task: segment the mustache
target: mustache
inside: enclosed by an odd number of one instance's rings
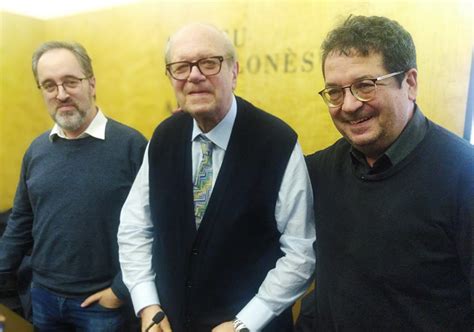
[[[343,115],[343,119],[346,121],[356,121],[361,119],[364,118],[372,117],[373,116],[373,112],[364,108],[364,106],[361,106],[361,107],[354,111],[348,114],[349,113],[344,113]]]
[[[56,106],[56,110],[60,108],[61,107],[67,106],[71,106],[77,108],[78,108],[78,105],[74,102],[71,100],[65,100],[67,101],[62,101],[58,102]]]

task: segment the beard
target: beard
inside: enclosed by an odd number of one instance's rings
[[[85,122],[86,112],[77,108],[73,110],[62,112],[58,112],[58,111],[54,114],[53,119],[58,125],[60,127],[64,130],[69,131],[75,131],[79,129]]]

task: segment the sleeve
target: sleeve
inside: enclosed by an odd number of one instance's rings
[[[153,225],[151,220],[149,204],[148,161],[148,146],[142,164],[121,212],[118,234],[119,256],[123,280],[125,284],[130,292],[134,308],[137,315],[145,307],[155,304],[159,304],[159,300],[155,283],[155,272],[152,266]]]
[[[26,182],[28,151],[23,160],[20,177],[15,196],[12,212],[8,220],[4,234],[0,239],[0,284],[5,283],[17,270],[24,256],[33,246],[32,227],[34,218],[33,211],[29,196],[28,189]]]
[[[114,278],[110,287],[115,295],[121,300],[124,301],[128,298],[129,293],[128,290],[123,281],[122,274],[120,270],[119,272]]]
[[[145,137],[139,133],[137,133],[137,137],[135,137],[133,141],[132,140],[130,158],[132,174],[133,178],[135,178],[140,168],[143,161],[145,150],[147,146],[147,141]]]
[[[470,149],[471,155],[468,162],[463,164],[463,170],[457,184],[457,188],[459,188],[458,197],[459,203],[457,206],[457,219],[455,222],[456,245],[464,273],[466,277],[470,282],[471,305],[472,319],[474,323],[474,261],[472,256],[474,251],[474,150]]]
[[[130,176],[132,177],[132,181],[135,179],[142,163],[145,150],[147,145],[147,141],[144,136],[137,132],[135,136],[132,137],[130,145],[129,159],[130,161]],[[122,271],[120,271],[114,278],[112,282],[111,288],[116,296],[121,300],[125,300],[129,296],[129,292],[126,286],[123,281]]]
[[[273,319],[296,301],[307,289],[311,281],[315,266],[315,255],[313,249],[313,244],[316,239],[314,220],[313,197],[310,181],[303,154],[297,142],[292,153],[283,177],[276,206],[275,213],[278,229],[282,234],[280,238],[280,246],[285,255],[278,260],[274,269],[270,270],[260,287],[256,296],[237,314],[237,318],[241,320],[250,331],[259,331]]]

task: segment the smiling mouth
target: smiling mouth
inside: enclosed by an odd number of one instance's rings
[[[356,125],[367,121],[371,119],[373,117],[368,116],[370,117],[367,117],[360,119],[352,121],[350,121],[348,122],[352,125]]]

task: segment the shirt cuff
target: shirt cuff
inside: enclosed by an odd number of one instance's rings
[[[260,298],[254,297],[237,315],[236,317],[243,322],[248,329],[252,332],[257,332],[264,328],[276,315]]]
[[[160,304],[157,292],[155,282],[145,282],[138,284],[133,288],[132,288],[130,292],[133,305],[137,317],[139,316],[139,312],[146,307],[153,305]]]

